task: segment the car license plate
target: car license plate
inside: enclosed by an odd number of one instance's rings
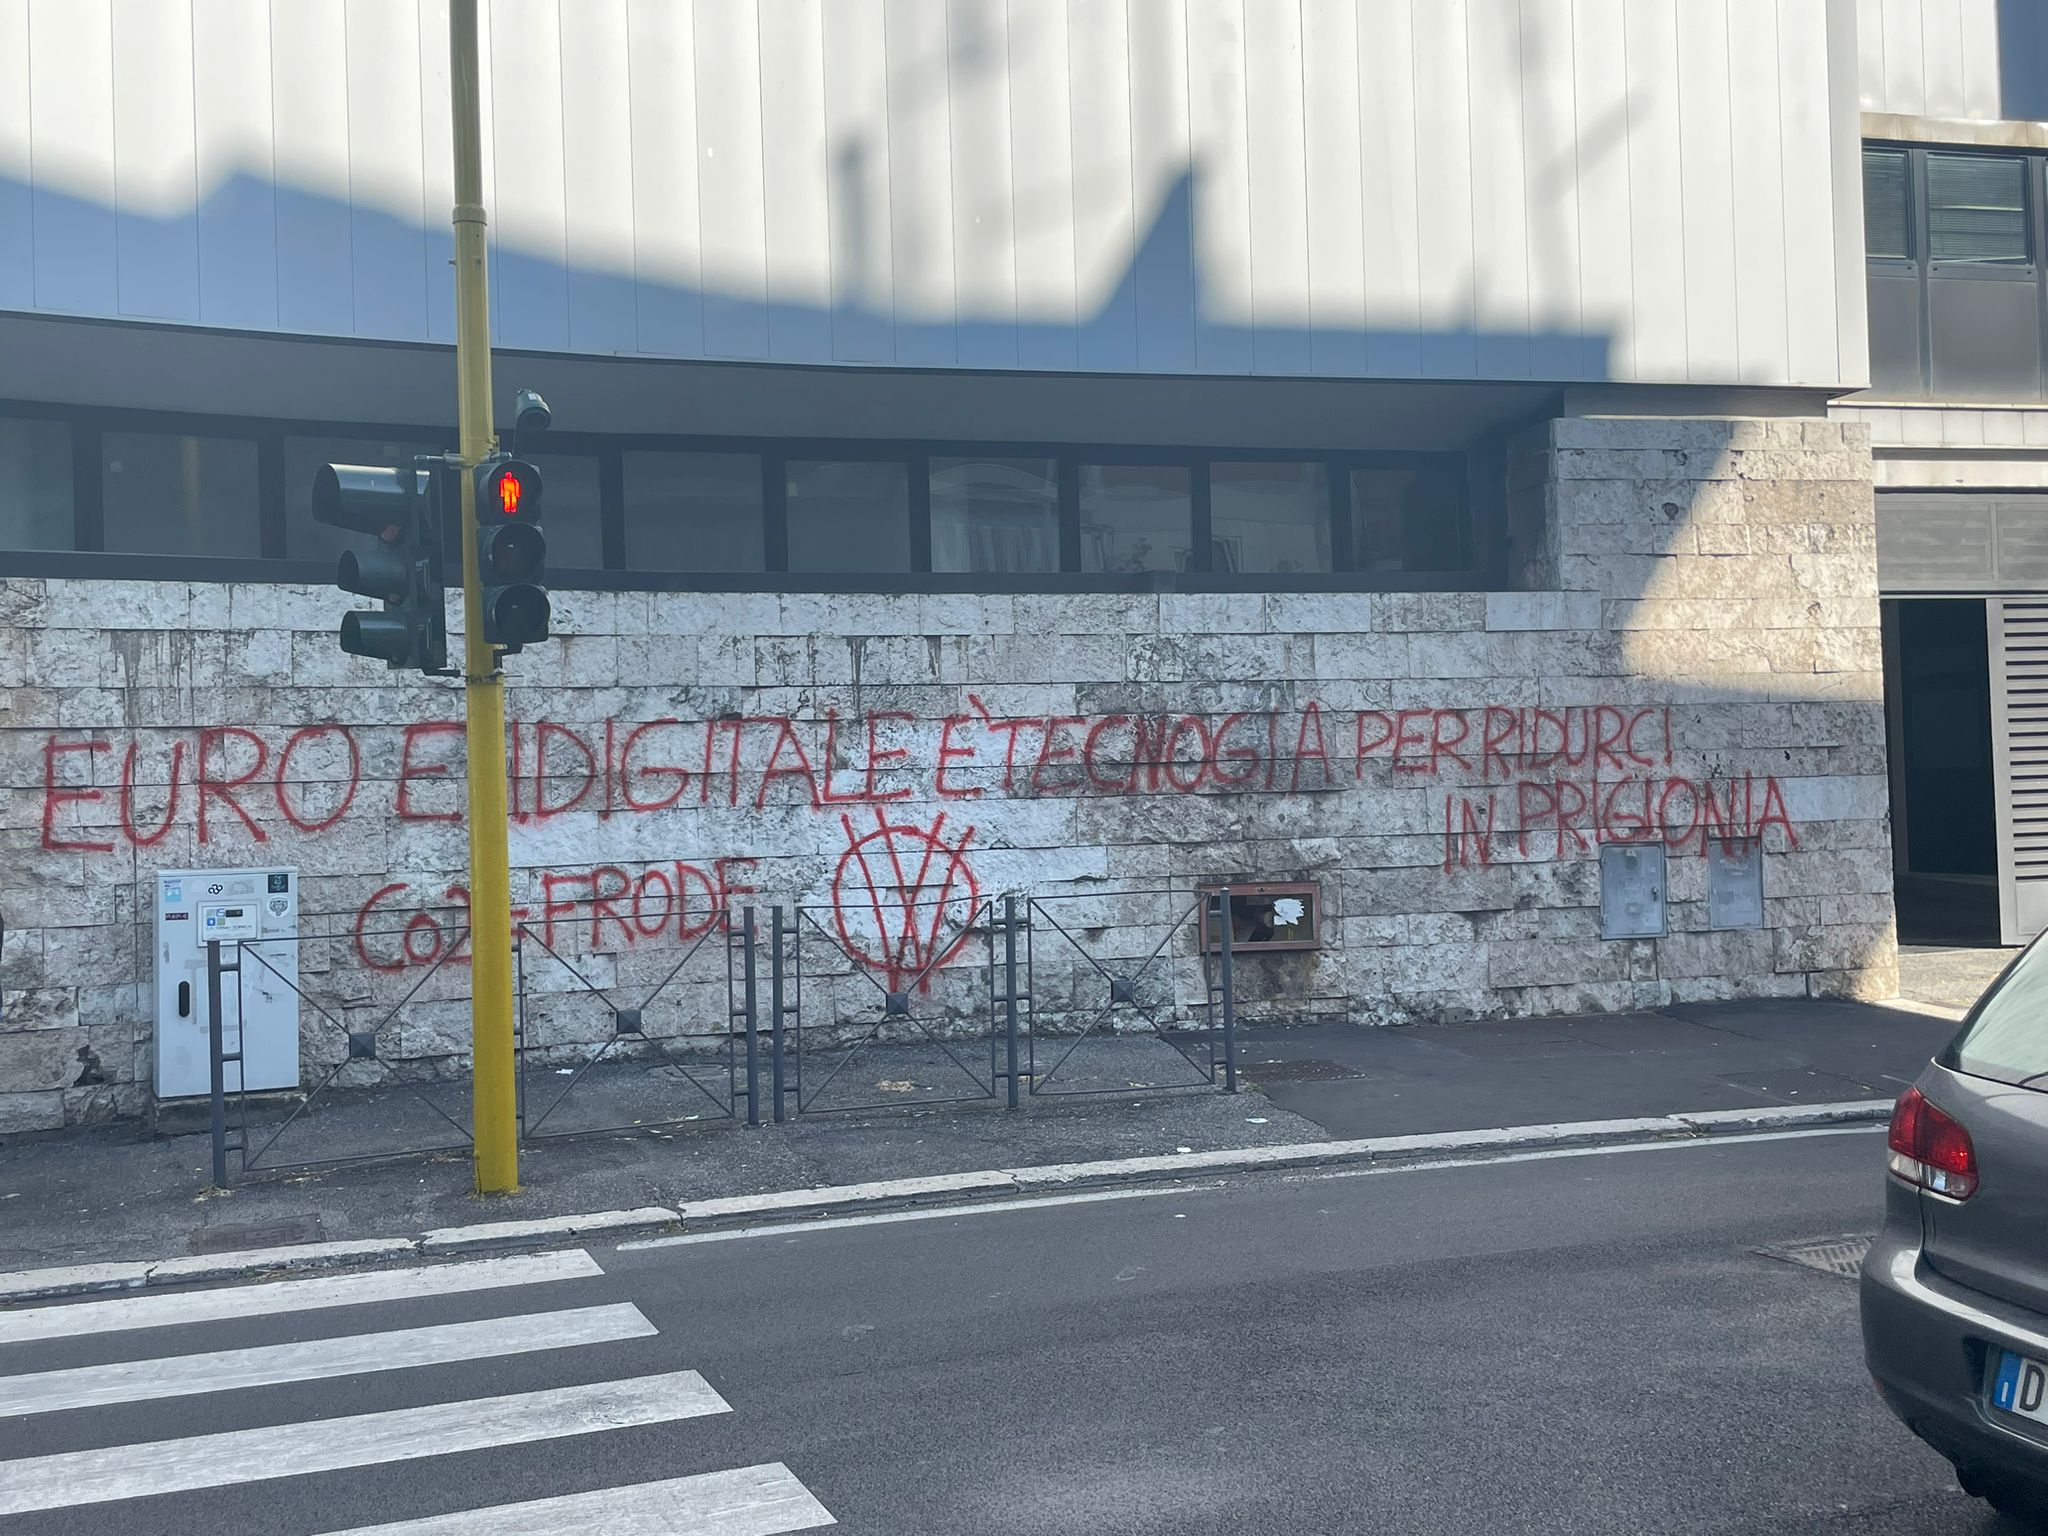
[[[1996,1408],[2048,1424],[2048,1364],[2005,1350],[1992,1383],[1991,1400]]]

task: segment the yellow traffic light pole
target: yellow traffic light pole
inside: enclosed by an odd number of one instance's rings
[[[473,1134],[476,1189],[481,1194],[511,1193],[518,1188],[518,1145],[514,1046],[504,682],[483,632],[474,476],[469,471],[493,452],[485,210],[483,205],[477,0],[450,0],[450,70],[454,155],[454,209],[461,518],[464,606],[464,654],[472,970]]]

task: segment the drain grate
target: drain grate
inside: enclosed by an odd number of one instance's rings
[[[1264,1062],[1241,1063],[1241,1072],[1256,1083],[1280,1083],[1337,1080],[1362,1077],[1368,1074],[1357,1068],[1337,1061],[1322,1059],[1301,1059]]]
[[[1757,1250],[1760,1254],[1844,1278],[1856,1278],[1873,1240],[1873,1235],[1848,1235],[1764,1247]]]

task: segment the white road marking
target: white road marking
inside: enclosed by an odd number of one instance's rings
[[[0,1310],[0,1344],[214,1321],[389,1301],[401,1301],[602,1275],[602,1269],[585,1250],[566,1251],[455,1263],[422,1265],[347,1275],[112,1298],[14,1311]]]
[[[617,1304],[281,1344],[47,1371],[0,1378],[0,1417],[191,1395],[545,1351],[650,1336],[659,1332],[634,1305]]]
[[[633,1241],[619,1244],[620,1251],[653,1249],[696,1244],[725,1242],[748,1238],[805,1234],[819,1231],[932,1220],[1157,1197],[1163,1195],[1190,1192],[1186,1184],[1142,1188],[1109,1190],[888,1212],[857,1216],[808,1220]]]
[[[1053,1207],[1220,1192],[1229,1186],[1218,1177],[1196,1184],[1178,1183],[936,1207],[723,1230],[620,1243],[619,1251],[652,1249],[755,1238],[799,1235],[829,1230],[1032,1211]],[[1771,1141],[1879,1134],[1887,1129],[1881,1124],[1802,1128],[1746,1134],[1528,1150],[1367,1166],[1275,1171],[1294,1179],[1355,1178],[1494,1166],[1508,1163],[1664,1151],[1723,1149]]]
[[[557,1536],[564,1532],[602,1533],[606,1536],[774,1536],[835,1525],[835,1519],[782,1463],[772,1464],[505,1505],[335,1533],[331,1536]]]
[[[0,1515],[65,1508],[459,1453],[728,1412],[730,1406],[693,1370],[625,1380],[67,1453],[0,1462]]]

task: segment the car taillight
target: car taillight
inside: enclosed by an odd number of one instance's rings
[[[1978,1189],[1978,1170],[1971,1138],[1962,1124],[1929,1102],[1917,1087],[1908,1089],[1896,1102],[1888,1128],[1889,1171],[1912,1185],[1958,1200],[1966,1200]]]

